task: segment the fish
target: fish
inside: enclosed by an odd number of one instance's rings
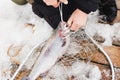
[[[62,56],[66,51],[70,43],[70,35],[69,37],[70,33],[69,35],[70,32],[68,28],[66,28],[66,26],[64,22],[61,22],[59,25],[57,30],[53,33],[52,37],[49,38],[41,52],[40,56],[39,57],[36,62],[36,63],[32,69],[30,73],[27,77],[23,77],[23,79],[21,80],[36,80],[34,79],[38,78],[38,76],[42,75],[50,70],[55,64],[60,57],[62,57]]]

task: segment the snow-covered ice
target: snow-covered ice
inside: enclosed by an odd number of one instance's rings
[[[7,52],[10,46],[13,45],[17,47],[18,46],[22,46],[22,50],[21,50],[19,55],[15,58],[21,63],[27,54],[36,44],[41,43],[47,39],[51,35],[53,30],[52,29],[47,23],[44,19],[42,19],[35,15],[32,11],[31,5],[29,4],[22,6],[17,5],[10,0],[1,0],[0,5],[0,80],[6,80],[11,77],[10,76],[9,73],[6,73],[9,75],[3,75],[3,73],[6,69],[8,71],[10,66],[10,58],[7,54]],[[114,24],[114,26],[106,25],[95,22],[97,21],[97,15],[90,15],[88,20],[87,27],[88,27],[87,30],[92,37],[95,33],[97,33],[103,36],[107,40],[102,44],[107,45],[111,45],[112,40],[111,42],[113,36],[114,36],[116,33],[118,38],[120,34],[120,24]],[[75,75],[82,74],[81,77],[85,78],[84,80],[99,80],[101,76],[99,69],[96,66],[88,64],[76,62],[73,66],[72,71],[72,73],[67,70],[68,72],[68,74],[77,74]],[[51,71],[51,75],[52,74],[55,72],[56,75],[53,76],[60,76],[60,79],[60,80],[64,80],[61,76],[67,76],[65,75],[59,74],[59,72],[63,73],[63,67],[56,65],[56,67],[55,65]],[[34,31],[33,33],[33,29],[29,27],[25,27],[26,22],[27,23],[31,23],[35,25],[34,27]],[[90,71],[89,77],[91,78],[86,78],[85,75],[88,70],[89,73]],[[78,71],[78,69],[81,70],[83,69],[83,67],[85,71]],[[79,65],[80,65],[80,67],[76,66]],[[50,75],[49,73],[48,77]],[[57,80],[59,80],[58,78]],[[82,80],[84,79],[80,79]],[[78,77],[79,79],[79,76]]]
[[[45,40],[50,36],[52,32],[52,28],[46,23],[44,19],[41,19],[36,16],[32,11],[31,5],[29,4],[22,6],[17,5],[15,4],[10,0],[2,0],[0,4],[0,57],[1,55],[0,62],[0,80],[5,80],[8,78],[4,78],[2,74],[2,72],[6,71],[10,66],[10,58],[7,54],[8,49],[11,45],[18,46],[23,46],[19,56],[15,58],[21,62],[19,63],[21,63],[25,57],[30,51],[36,44],[41,43]],[[35,29],[34,34],[32,28],[28,27],[25,26],[26,23],[31,23],[35,25]]]
[[[45,80],[53,80],[51,79],[58,80],[66,80],[70,79],[71,80],[70,78],[73,76],[74,77],[73,80],[100,80],[101,78],[101,73],[97,66],[89,64],[90,63],[86,63],[77,61],[71,66],[73,67],[66,67],[62,65],[59,65],[59,63],[54,66],[49,72],[45,78],[42,79]]]
[[[98,23],[98,11],[95,11],[97,12],[91,13],[92,14],[88,16],[88,20],[87,24],[86,28],[87,26],[87,33],[88,31],[89,35],[94,36],[94,34],[98,34],[104,38],[105,38],[105,43],[104,41],[103,46],[111,46],[112,45],[112,41],[115,35],[116,38],[119,38],[120,36],[119,37],[120,33],[120,23],[116,23],[112,25],[106,24],[104,24]]]

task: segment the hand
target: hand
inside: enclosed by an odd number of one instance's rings
[[[87,14],[78,9],[76,9],[72,14],[70,18],[68,19],[67,23],[71,30],[76,31],[81,27],[85,26],[87,21]]]
[[[55,8],[59,6],[60,3],[68,4],[68,0],[44,0],[42,1],[46,3],[46,5],[55,7]]]

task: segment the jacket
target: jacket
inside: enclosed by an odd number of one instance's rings
[[[42,18],[46,18],[44,19],[55,29],[56,29],[60,21],[60,17],[59,8],[55,8],[52,6],[48,6],[42,1],[44,0],[34,0],[34,3],[32,5],[33,12],[37,15]],[[72,13],[73,13],[73,11],[77,9],[77,8],[81,10],[86,13],[90,13],[92,11],[96,11],[94,10],[98,9],[100,0],[68,0],[68,4],[66,5],[63,4],[63,17],[64,21],[67,21]]]

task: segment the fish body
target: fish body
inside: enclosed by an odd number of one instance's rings
[[[23,78],[23,80],[34,80],[40,75],[41,75],[50,70],[51,67],[55,64],[58,59],[59,58],[64,54],[66,50],[69,45],[70,41],[70,38],[69,37],[65,38],[62,38],[60,34],[61,28],[59,28],[59,29],[55,31],[55,32],[52,36],[51,38],[50,36],[50,38],[45,45],[45,46],[42,50],[40,55],[37,61],[32,70],[27,78]]]

